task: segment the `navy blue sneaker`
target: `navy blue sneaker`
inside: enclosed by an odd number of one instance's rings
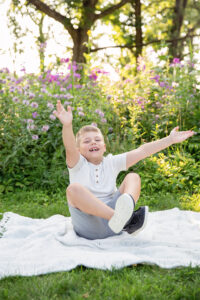
[[[143,206],[138,209],[139,210],[134,211],[134,212],[131,218],[128,222],[124,227],[123,230],[132,235],[136,235],[137,234],[142,230],[143,230],[146,225],[147,221],[148,211],[148,206]]]

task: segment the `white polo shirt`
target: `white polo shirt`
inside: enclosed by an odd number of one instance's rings
[[[121,154],[117,155],[108,154],[105,158],[104,156],[101,163],[97,165],[88,162],[86,158],[81,155],[78,163],[72,168],[68,167],[70,183],[79,183],[91,191],[96,197],[105,202],[113,196],[117,189],[116,184],[116,178],[120,172],[126,170],[126,153]]]

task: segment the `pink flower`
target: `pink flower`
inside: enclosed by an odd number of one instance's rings
[[[13,100],[13,102],[18,103],[19,101],[20,100],[16,97],[14,97]]]
[[[37,112],[33,112],[32,115],[33,118],[35,118],[39,115],[38,114]]]
[[[66,63],[69,62],[69,58],[64,59],[63,57],[61,60],[62,63]]]
[[[92,72],[89,76],[90,80],[92,80],[96,81],[98,77],[96,74],[97,73]]]
[[[77,107],[78,112],[79,111],[83,111],[83,108],[81,107]]]
[[[72,84],[69,84],[67,87],[67,89],[71,89],[72,88]]]
[[[179,64],[180,63],[180,59],[178,58],[174,58],[173,60],[173,64]]]
[[[34,140],[38,140],[38,135],[32,135],[32,139]]]
[[[101,121],[103,123],[107,123],[107,120],[104,118],[102,118]]]
[[[29,101],[27,100],[23,100],[23,104],[27,105],[28,106],[29,105]]]
[[[160,84],[160,87],[165,87],[165,83],[164,82],[160,82],[159,86]]]
[[[48,102],[47,105],[48,108],[53,109],[54,107],[54,105],[50,102]]]
[[[92,124],[91,122],[91,125],[97,127],[97,125],[94,121]]]
[[[49,130],[49,126],[48,125],[44,125],[42,128],[42,129],[43,132],[47,132]]]
[[[49,117],[51,120],[55,120],[57,118],[52,114],[51,113]]]
[[[104,113],[101,111],[100,110],[99,115],[100,117],[104,117]]]
[[[38,103],[34,102],[32,102],[31,105],[31,107],[36,108],[38,108]]]
[[[81,76],[79,73],[78,73],[74,73],[74,77],[79,78],[80,80]]]
[[[27,129],[30,130],[34,130],[35,129],[35,125],[27,125]]]
[[[64,105],[71,105],[73,103],[69,101],[66,101],[65,100]]]

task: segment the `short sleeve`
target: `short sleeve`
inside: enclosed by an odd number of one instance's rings
[[[68,167],[69,172],[72,173],[76,172],[81,169],[81,168],[83,165],[85,161],[85,159],[81,154],[78,162],[73,168],[70,168]]]
[[[125,171],[127,169],[126,166],[126,153],[121,153],[123,154],[113,155],[111,154],[109,155],[112,163],[113,170],[116,176],[122,171]]]

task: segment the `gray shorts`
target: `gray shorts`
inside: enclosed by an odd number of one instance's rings
[[[103,239],[111,236],[118,235],[121,233],[117,234],[112,231],[108,225],[108,220],[82,212],[82,211],[69,205],[69,210],[71,215],[72,221],[73,226],[76,233],[80,236],[91,240],[98,239]],[[107,199],[105,203],[109,206],[114,209],[115,207],[116,202],[118,198],[121,194],[120,195],[119,189],[114,195],[111,199]]]

